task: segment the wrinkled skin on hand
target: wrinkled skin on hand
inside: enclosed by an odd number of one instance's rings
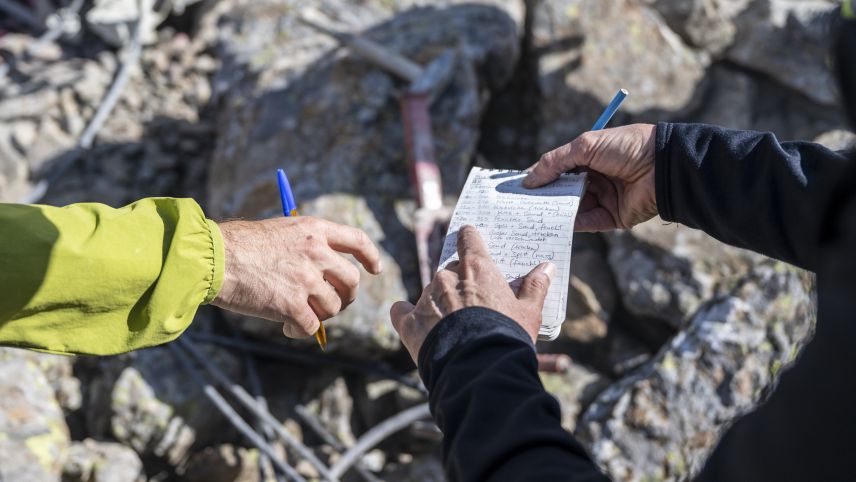
[[[307,337],[318,330],[319,322],[333,317],[355,299],[360,278],[359,269],[339,253],[352,254],[370,274],[379,274],[382,269],[378,250],[365,233],[358,229],[311,217],[286,217],[257,221],[232,221],[219,224],[224,239],[225,257],[225,274],[222,288],[212,304],[231,311],[284,323],[282,333],[291,338]]]
[[[564,172],[574,169],[587,170],[589,183],[575,222],[575,231],[604,231],[616,229],[628,229],[657,215],[655,187],[655,147],[656,125],[636,124],[606,130],[586,132],[570,143],[542,155],[538,162],[533,165],[523,183],[525,187],[536,188],[554,181]]]
[[[414,361],[417,361],[419,351],[428,333],[444,317],[463,308],[477,306],[489,308],[501,313],[516,321],[535,342],[541,323],[541,316],[545,298],[556,269],[552,263],[543,263],[534,268],[522,281],[519,290],[515,293],[490,257],[486,245],[474,226],[463,226],[458,233],[457,246],[460,261],[453,263],[438,273],[433,280],[424,290],[416,305],[403,301],[395,303],[391,309],[392,323]]]

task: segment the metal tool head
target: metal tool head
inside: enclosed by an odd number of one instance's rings
[[[428,94],[432,100],[444,90],[451,80],[454,74],[457,63],[457,58],[456,51],[450,48],[445,50],[426,67],[423,70],[421,77],[412,82],[408,89],[412,93],[424,93]]]

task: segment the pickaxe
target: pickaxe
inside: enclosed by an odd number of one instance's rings
[[[415,214],[414,227],[419,265],[420,278],[423,288],[430,283],[438,262],[446,229],[451,212],[443,206],[441,177],[435,156],[429,108],[431,102],[446,86],[454,73],[455,55],[453,50],[446,50],[425,68],[377,43],[363,37],[338,31],[303,16],[301,22],[332,37],[358,55],[409,83],[401,97],[401,104],[411,181],[415,188],[418,207]],[[538,369],[545,372],[564,373],[573,363],[568,355],[538,354]]]
[[[429,108],[431,102],[447,85],[454,73],[456,56],[453,50],[446,50],[428,65],[424,67],[381,45],[364,37],[337,31],[303,15],[299,21],[330,36],[359,56],[409,83],[401,95],[401,105],[411,182],[414,186],[418,207],[415,215],[414,226],[420,277],[423,288],[429,284],[436,268],[442,246],[442,239],[451,212],[443,206],[441,175],[436,161]]]

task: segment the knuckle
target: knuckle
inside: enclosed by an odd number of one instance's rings
[[[354,228],[353,231],[353,235],[354,243],[358,246],[362,247],[366,247],[372,244],[372,243],[369,237],[363,230]]]
[[[319,239],[317,235],[307,234],[304,238],[304,245],[307,252],[314,259],[316,259],[323,254],[326,250],[326,245]]]
[[[478,272],[482,271],[486,268],[487,264],[485,259],[479,256],[470,258],[465,262],[473,271]]]
[[[300,219],[300,223],[303,227],[312,231],[315,231],[321,226],[322,222],[320,219],[312,216],[305,216],[298,218]]]
[[[358,288],[360,281],[360,271],[354,266],[348,263],[348,267],[346,270],[347,274],[345,278],[345,283],[349,289],[354,289]]]
[[[317,283],[317,279],[310,274],[309,270],[305,269],[295,271],[293,278],[296,284],[301,288],[306,291],[310,291],[314,288]]]
[[[545,275],[539,275],[531,278],[529,282],[530,287],[535,289],[539,291],[546,291],[549,287],[549,281]]]
[[[448,270],[443,270],[436,275],[433,283],[429,284],[429,288],[433,286],[435,288],[441,287],[445,288],[451,285],[454,285],[457,281],[457,276],[452,272]]]
[[[542,154],[538,161],[538,166],[540,166],[544,169],[551,169],[555,167],[556,159],[555,149],[554,151],[550,151]]]
[[[592,150],[596,144],[596,134],[592,132],[587,132],[582,134],[573,141],[572,140],[571,147],[572,151],[576,151],[576,154],[584,158],[586,158]]]

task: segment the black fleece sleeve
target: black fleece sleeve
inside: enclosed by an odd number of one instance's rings
[[[846,164],[846,157],[816,144],[805,142],[779,142],[772,133],[731,130],[699,124],[681,124],[659,123],[656,135],[656,194],[659,213],[664,220],[677,222],[702,230],[728,244],[749,249],[815,271],[818,261],[818,243],[823,213],[828,203],[831,188],[838,183]]]
[[[460,310],[444,318],[427,336],[418,356],[420,374],[430,394],[429,399],[434,419],[444,434],[443,457],[446,474],[451,481],[596,481],[607,480],[590,459],[580,444],[561,427],[560,408],[557,401],[545,391],[538,376],[534,346],[526,333],[516,322],[501,314],[485,308],[473,307]]]
[[[834,481],[853,480],[856,473],[856,460],[853,456],[856,433],[856,377],[853,372],[856,362],[856,228],[856,165],[852,165],[849,176],[843,176],[837,189],[829,189],[834,193],[828,208],[823,214],[824,223],[819,242],[819,261],[817,267],[818,319],[814,338],[802,352],[793,367],[784,372],[777,387],[769,399],[753,412],[737,421],[724,436],[696,480],[703,481]]]

